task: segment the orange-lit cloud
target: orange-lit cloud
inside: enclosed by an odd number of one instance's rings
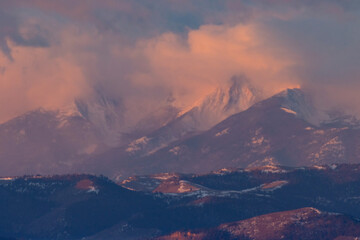
[[[256,24],[240,24],[232,27],[226,26],[209,25],[203,26],[197,30],[193,30],[189,32],[187,37],[183,38],[173,33],[166,33],[156,38],[142,42],[138,47],[144,48],[145,56],[149,59],[150,71],[142,73],[135,73],[134,78],[134,82],[140,85],[152,84],[159,81],[163,85],[168,85],[169,89],[174,89],[175,97],[181,99],[179,104],[189,104],[204,95],[208,93],[220,84],[225,82],[235,75],[245,75],[257,87],[265,90],[268,95],[275,93],[287,87],[293,87],[298,85],[297,81],[290,71],[295,62],[280,49],[276,45],[266,41]]]
[[[0,120],[8,119],[16,114],[38,107],[55,108],[70,104],[75,97],[85,96],[91,92],[90,88],[99,85],[113,96],[123,99],[127,108],[127,120],[133,122],[133,118],[140,118],[142,114],[166,103],[169,94],[176,98],[174,105],[181,107],[185,107],[212,91],[217,86],[226,82],[234,75],[246,75],[255,86],[265,90],[268,95],[297,84],[288,70],[295,63],[274,45],[272,45],[264,40],[256,24],[240,24],[232,27],[228,26],[206,25],[197,30],[190,30],[185,38],[175,33],[165,33],[153,38],[140,40],[133,47],[123,46],[117,36],[100,34],[95,29],[89,28],[82,31],[75,27],[62,28],[57,35],[59,43],[47,48],[33,48],[18,46],[10,44],[14,61],[9,61],[4,55],[1,60],[1,65],[4,69],[0,88],[1,102],[11,103],[7,109],[0,111]]]
[[[333,101],[353,106],[351,98],[357,99],[357,82],[360,75],[356,64],[360,59],[358,48],[360,32],[353,27],[360,23],[359,4],[351,1],[292,1],[278,0],[253,2],[232,0],[216,1],[147,1],[113,0],[80,2],[69,0],[59,1],[25,0],[14,1],[6,0],[0,3],[0,122],[37,107],[56,108],[68,105],[77,97],[87,97],[97,87],[124,103],[126,110],[126,122],[132,122],[153,109],[166,104],[169,96],[174,97],[176,106],[186,107],[235,75],[244,75],[268,96],[288,87],[302,86],[316,91],[318,95],[328,95],[338,88],[340,93]]]
[[[17,46],[12,46],[14,61],[9,61],[4,55],[0,59],[0,63],[3,69],[0,75],[0,100],[2,108],[0,111],[0,121],[3,121],[29,110],[40,107],[54,109],[71,103],[76,96],[80,96],[88,91],[87,84],[83,75],[83,71],[72,59],[65,56],[56,56],[46,48],[29,48]]]

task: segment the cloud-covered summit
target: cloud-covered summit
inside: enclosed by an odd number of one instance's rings
[[[0,4],[0,122],[38,107],[54,109],[69,105],[76,99],[91,96],[99,87],[111,98],[123,103],[124,124],[136,121],[153,110],[169,104],[179,107],[186,107],[214,90],[217,86],[227,82],[233,75],[244,75],[256,87],[263,90],[265,97],[288,87],[300,86],[316,93],[318,104],[336,106],[360,112],[356,103],[360,100],[358,95],[360,70],[357,65],[360,59],[359,45],[360,31],[357,27],[360,22],[360,2],[353,0],[286,1],[282,0],[263,1],[231,0],[182,1],[162,0],[157,1],[137,0],[72,1],[20,0],[3,0]]]

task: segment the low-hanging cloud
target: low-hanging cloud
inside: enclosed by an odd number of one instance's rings
[[[244,75],[268,96],[288,87],[302,86],[314,92],[322,98],[330,93],[338,93],[332,100],[323,102],[346,107],[359,112],[353,103],[357,96],[359,72],[356,63],[360,61],[359,45],[360,31],[355,28],[360,22],[359,4],[355,1],[289,1],[279,0],[254,2],[229,0],[223,1],[180,1],[162,0],[157,2],[141,0],[137,1],[121,0],[89,1],[85,4],[68,0],[63,1],[21,0],[15,1],[5,0],[0,3],[0,110],[0,123],[36,107],[55,109],[71,104],[75,98],[85,98],[91,95],[95,88],[124,103],[126,122],[133,122],[154,109],[170,103],[179,107],[186,107],[235,75]]]
[[[297,84],[296,80],[288,70],[292,68],[295,63],[280,50],[268,43],[263,37],[256,24],[241,24],[234,26],[205,25],[196,30],[190,30],[185,38],[172,33],[166,33],[156,38],[148,40],[138,46],[144,53],[149,62],[149,71],[135,75],[133,81],[141,85],[154,81],[161,81],[161,85],[167,85],[170,89],[174,89],[175,98],[183,98],[181,103],[185,104],[190,104],[202,96],[208,93],[223,82],[225,82],[235,75],[245,75],[252,80],[252,84],[259,88],[264,88],[269,93],[275,93],[287,87],[296,86]]]

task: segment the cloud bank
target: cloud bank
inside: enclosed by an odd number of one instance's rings
[[[0,4],[0,123],[24,112],[40,107],[55,109],[71,104],[75,98],[85,98],[91,96],[95,89],[100,89],[109,96],[122,102],[125,107],[125,122],[134,122],[148,112],[170,103],[179,107],[186,107],[235,75],[244,75],[257,87],[262,89],[266,97],[288,87],[300,86],[316,93],[318,104],[332,105],[360,113],[358,105],[360,85],[358,64],[360,59],[359,42],[360,4],[356,1],[345,0],[317,1],[287,1],[283,0],[261,1],[231,0],[181,1],[163,0],[155,1],[135,0],[74,1],[16,0],[3,0]]]

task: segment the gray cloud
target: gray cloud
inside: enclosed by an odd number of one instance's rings
[[[46,36],[45,30],[41,27],[40,23],[35,23],[31,24],[26,21],[30,19],[22,15],[21,11],[9,12],[5,10],[0,10],[0,47],[3,52],[8,58],[12,60],[11,49],[8,44],[8,41],[10,41],[16,45],[28,47],[49,47],[50,43]]]

